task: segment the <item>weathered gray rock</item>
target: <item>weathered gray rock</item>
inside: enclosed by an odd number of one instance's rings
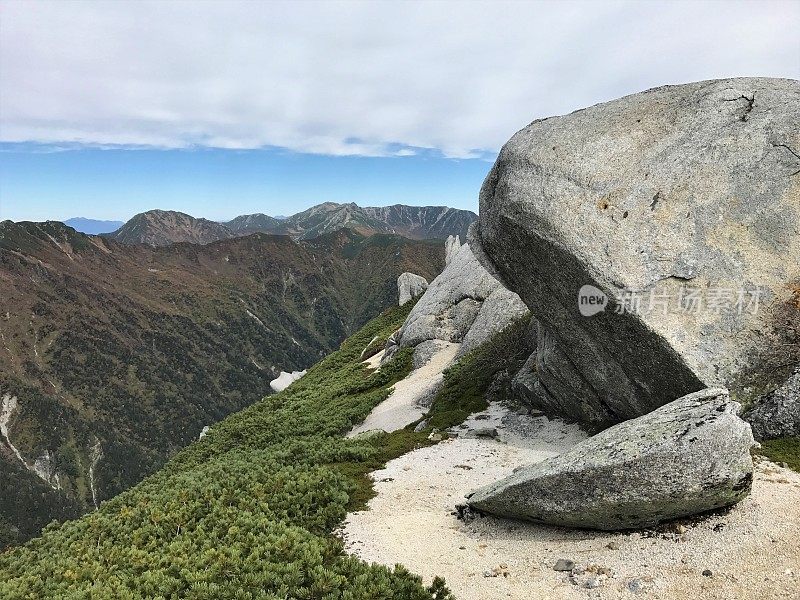
[[[748,401],[775,388],[800,360],[800,312],[798,308],[800,259],[800,82],[782,79],[750,78],[710,81],[658,88],[562,116],[535,121],[517,133],[503,148],[481,191],[478,241],[483,251],[470,239],[474,252],[492,262],[485,266],[522,297],[551,339],[540,347],[552,372],[540,382],[562,413],[601,426],[642,415],[684,394],[713,385],[729,387],[735,400]],[[609,298],[605,310],[586,318],[579,312],[578,295],[583,285],[590,285]],[[682,295],[696,290],[703,303],[699,310],[684,295],[682,311],[677,306]],[[643,302],[639,313],[624,312],[631,293]]]
[[[451,235],[446,239],[445,246],[445,265],[448,266],[461,247],[460,237],[457,235]]]
[[[401,306],[413,299],[423,294],[428,287],[428,283],[426,279],[421,276],[407,272],[403,272],[398,278],[397,283],[398,289],[399,305]]]
[[[525,405],[536,403],[538,407],[539,403],[535,397],[535,389],[538,379],[536,371],[536,352],[534,351],[529,357],[518,372],[513,376],[511,384],[512,393],[516,399],[521,401]]]
[[[563,526],[611,530],[651,526],[659,522],[731,505],[745,497],[750,491],[753,469],[750,450],[754,443],[749,425],[736,416],[740,404],[730,401],[727,390],[709,389],[685,396],[644,416],[618,424],[579,444],[564,454],[531,466],[520,468],[507,478],[473,492],[466,500],[472,509],[497,515]]]
[[[800,436],[800,368],[799,366],[783,385],[767,395],[742,417],[750,423],[755,438],[759,440],[766,440],[784,437]]]
[[[489,426],[485,427],[476,427],[458,435],[465,439],[479,439],[484,438],[495,439],[499,436],[497,429],[494,427]]]
[[[562,559],[558,559],[553,568],[553,570],[561,572],[567,572],[572,571],[575,566],[575,562],[570,559]]]
[[[527,309],[517,295],[505,289],[477,260],[468,245],[464,244],[458,250],[444,270],[431,284],[412,310],[395,339],[400,347],[413,347],[428,340],[440,340],[462,344],[459,355],[475,348],[518,318],[527,313]]]
[[[500,331],[516,320],[526,315],[529,311],[518,295],[500,286],[484,300],[472,324],[463,338],[459,352],[459,356],[479,347]]]

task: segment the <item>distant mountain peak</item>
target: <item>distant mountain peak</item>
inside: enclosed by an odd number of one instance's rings
[[[156,209],[137,214],[116,231],[108,236],[122,243],[161,246],[182,242],[201,244],[257,233],[287,235],[296,240],[308,240],[345,227],[367,236],[379,233],[397,234],[410,239],[445,239],[451,235],[465,237],[467,228],[478,217],[474,212],[441,206],[411,206],[398,204],[382,207],[361,207],[355,203],[324,202],[289,217],[277,218],[261,213],[241,215],[225,223],[196,218],[182,212]]]
[[[182,212],[168,210],[154,209],[135,215],[116,231],[107,236],[124,244],[144,244],[152,246],[166,246],[174,243],[185,242],[197,244],[204,244],[236,236],[223,224],[201,218],[197,218]]]

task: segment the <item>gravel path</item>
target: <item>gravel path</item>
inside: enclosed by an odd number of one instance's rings
[[[400,563],[429,580],[435,575],[442,575],[461,600],[577,598],[738,599],[800,598],[800,475],[763,460],[757,466],[752,496],[729,511],[704,518],[628,534],[568,530],[488,517],[462,523],[451,512],[469,490],[509,474],[514,468],[564,451],[585,437],[581,431],[562,422],[507,414],[501,407],[493,406],[486,414],[472,417],[466,428],[498,426],[499,439],[455,439],[409,453],[372,474],[378,495],[369,503],[369,510],[350,514],[341,534],[349,551],[367,561],[391,565]],[[553,571],[553,567],[559,558],[574,560],[579,575]]]
[[[438,349],[425,364],[394,385],[390,396],[383,402],[372,410],[363,423],[353,428],[347,437],[351,437],[367,431],[380,430],[390,432],[400,429],[422,417],[427,409],[422,403],[431,397],[443,380],[442,372],[452,364],[460,344],[441,342]],[[364,362],[376,369],[382,352]]]

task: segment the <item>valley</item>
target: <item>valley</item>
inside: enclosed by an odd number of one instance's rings
[[[121,244],[108,238],[85,236],[59,223],[4,223],[0,223],[0,277],[4,291],[0,304],[0,395],[3,399],[3,433],[0,448],[0,544],[18,543],[37,533],[52,518],[76,517],[135,484],[200,434],[202,429],[270,394],[269,382],[281,372],[307,369],[378,312],[397,302],[396,276],[410,270],[431,279],[443,268],[444,242],[413,240],[382,234],[366,237],[351,229],[343,229],[305,241],[261,233],[200,245],[181,243],[163,247]]]

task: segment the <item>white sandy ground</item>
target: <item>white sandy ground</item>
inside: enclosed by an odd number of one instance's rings
[[[407,377],[395,384],[389,397],[372,411],[361,425],[355,426],[347,436],[351,437],[372,430],[382,430],[388,432],[399,430],[423,416],[427,409],[419,403],[430,396],[433,390],[441,384],[443,377],[442,372],[453,363],[460,344],[442,342],[437,350],[426,364],[410,373]],[[364,362],[372,368],[377,368],[383,353],[381,352]]]
[[[498,439],[454,439],[412,452],[388,463],[385,469],[372,473],[378,495],[369,502],[369,510],[350,514],[340,534],[349,552],[367,561],[391,566],[400,563],[430,582],[434,575],[444,576],[450,589],[462,600],[524,599],[623,598],[753,600],[776,598],[800,598],[800,475],[766,461],[758,462],[751,496],[729,511],[648,531],[616,533],[571,530],[489,517],[475,519],[465,525],[451,513],[468,491],[509,474],[515,467],[558,454],[586,437],[578,428],[560,422],[507,413],[496,404],[481,418],[469,420],[468,427],[496,425],[500,435]],[[567,574],[552,570],[558,558],[567,558],[584,567],[593,565],[610,569],[611,577],[600,577],[598,589],[585,589],[588,573],[572,583]],[[500,575],[485,577],[486,571]]]

